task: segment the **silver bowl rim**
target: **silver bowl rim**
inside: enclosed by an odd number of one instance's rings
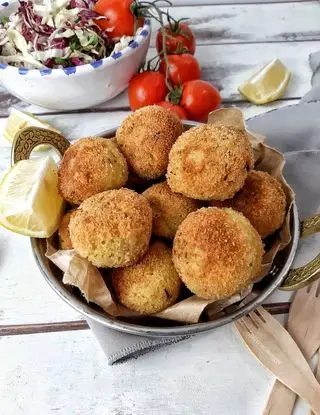
[[[89,305],[80,300],[71,293],[57,279],[51,270],[46,266],[46,261],[48,261],[40,247],[42,240],[31,238],[31,246],[35,260],[44,278],[51,287],[63,300],[80,313],[87,319],[92,320],[106,327],[130,334],[153,337],[167,337],[186,336],[210,330],[229,323],[247,314],[252,311],[260,305],[271,295],[274,290],[280,286],[290,269],[294,259],[298,245],[300,234],[300,225],[298,211],[295,201],[292,206],[292,225],[291,232],[292,236],[286,261],[274,280],[261,292],[259,296],[237,310],[225,316],[219,318],[213,321],[164,327],[148,326],[122,321],[94,309]],[[100,132],[97,136],[110,137],[114,135],[117,127]],[[185,125],[194,126],[199,123],[188,122],[184,122]]]

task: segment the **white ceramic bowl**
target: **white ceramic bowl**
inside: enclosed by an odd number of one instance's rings
[[[80,66],[61,69],[32,69],[18,68],[4,64],[0,64],[0,82],[10,93],[23,100],[47,108],[57,110],[75,110],[95,106],[111,99],[122,92],[127,86],[131,78],[137,71],[146,56],[150,41],[151,31],[150,20],[145,18],[145,23],[140,33],[129,46],[117,53],[113,54],[109,57]],[[0,16],[8,16],[16,7],[17,2],[5,2],[0,5]]]

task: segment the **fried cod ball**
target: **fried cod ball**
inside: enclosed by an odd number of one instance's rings
[[[254,162],[253,151],[247,135],[241,130],[234,127],[224,126],[203,125],[198,127],[192,128],[181,135],[177,140],[170,151],[167,178],[168,184],[173,192],[177,192],[194,199],[207,200],[222,200],[230,198],[243,186],[249,170],[253,168]]]
[[[143,192],[146,189],[151,186],[154,182],[153,180],[147,179],[142,178],[135,173],[132,169],[129,168],[129,172],[128,179],[125,187],[136,191],[139,193]]]
[[[183,127],[179,118],[172,112],[164,108],[155,105],[153,106],[147,106],[136,111],[127,117],[122,123],[116,134],[117,143],[125,156],[130,167],[141,177],[147,179],[155,179],[164,175],[167,169],[169,152],[173,144],[183,131]]]
[[[160,312],[175,303],[179,295],[182,283],[176,271],[172,261],[171,251],[163,242],[156,241],[151,244],[149,249],[145,256],[137,263],[128,267],[121,268],[113,270],[112,275],[112,283],[118,301],[126,307],[143,314],[150,314]]]
[[[262,239],[270,235],[280,228],[284,220],[286,212],[286,196],[279,181],[266,172],[258,171],[251,171],[248,176],[242,189],[228,202],[229,206],[243,214],[251,223],[258,232]]]
[[[73,249],[70,237],[69,226],[69,224],[71,216],[75,211],[75,209],[72,209],[65,213],[61,220],[60,225],[58,231],[59,244],[59,248],[63,250]]]
[[[228,208],[222,209],[210,207],[201,209],[188,215],[179,228],[175,237],[173,247],[173,261],[179,275],[188,288],[199,297],[217,300],[227,298],[238,292],[249,285],[260,272],[263,252],[263,246],[260,236],[247,219],[240,213]]]
[[[162,183],[155,184],[146,190],[143,194],[148,200],[153,212],[153,234],[169,239],[173,239],[180,224],[186,218],[188,214],[200,208],[200,202],[195,200],[190,199],[182,195],[175,193],[173,193],[166,182],[160,182]]]
[[[72,245],[79,255],[89,260],[93,264],[98,267],[118,267],[130,265],[136,262],[144,255],[148,248],[152,227],[152,210],[146,198],[131,190],[123,188],[119,190],[106,191],[93,196],[83,202],[72,216],[69,225],[70,234]]]
[[[68,148],[64,155],[58,172],[59,176],[58,185],[60,193],[64,199],[73,204],[77,205],[93,195],[106,190],[117,189],[121,188],[126,182],[128,177],[128,168],[125,158],[116,144],[109,139],[95,137],[93,138],[84,138],[79,140]]]

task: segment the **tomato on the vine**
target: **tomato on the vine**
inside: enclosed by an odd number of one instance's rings
[[[103,19],[96,19],[95,22],[102,30],[107,30],[108,36],[112,38],[118,38],[125,35],[128,36],[133,36],[135,27],[135,17],[132,12],[131,7],[133,0],[98,0],[94,7],[94,11],[99,14],[106,17]],[[141,26],[143,23],[143,19],[139,18],[138,21],[138,26]]]
[[[188,116],[186,112],[182,106],[166,101],[162,101],[162,102],[157,103],[157,105],[168,109],[169,110],[175,113],[181,120],[185,120],[188,119]]]
[[[167,55],[168,63],[168,78],[173,85],[178,85],[188,81],[196,79],[200,79],[201,70],[198,62],[196,58],[189,54],[183,54],[179,55]],[[166,75],[166,64],[165,59],[161,59],[159,71],[165,75]]]
[[[220,107],[221,101],[221,97],[219,91],[210,83],[205,81],[199,80],[195,80],[184,83],[181,98],[179,103],[187,112],[189,116],[189,119],[202,122],[206,122],[210,112]]]
[[[166,34],[166,54],[175,54],[188,53],[193,55],[195,51],[195,37],[192,31],[188,25],[178,21],[165,26],[163,29]],[[156,38],[156,47],[159,54],[161,54],[163,50],[163,38],[162,33],[160,28]]]
[[[137,74],[130,80],[128,90],[129,100],[130,106],[133,111],[144,106],[156,104],[162,101],[164,101],[168,91],[165,80],[165,76],[161,72],[145,71]]]

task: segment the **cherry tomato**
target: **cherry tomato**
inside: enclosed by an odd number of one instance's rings
[[[205,81],[199,80],[195,80],[187,82],[183,85],[183,89],[180,101],[180,105],[186,110],[189,116],[189,119],[202,122],[207,122],[208,114],[219,107],[221,103],[221,97],[219,91],[210,83]]]
[[[176,114],[181,120],[185,120],[189,118],[188,117],[186,111],[179,105],[177,105],[167,101],[163,101],[156,104],[167,109],[168,109]]]
[[[170,81],[173,85],[178,85],[188,81],[196,79],[200,79],[201,70],[198,62],[195,57],[189,54],[182,54],[180,55],[168,55],[169,70],[168,71],[168,77]],[[161,60],[159,71],[165,75],[166,75],[166,63],[164,59]]]
[[[98,0],[94,7],[94,11],[99,14],[106,17],[106,19],[99,19],[94,22],[103,30],[107,30],[109,37],[114,38],[118,38],[125,35],[128,36],[134,36],[134,29],[135,17],[132,12],[131,9],[132,0]],[[138,26],[141,26],[143,23],[143,19],[138,19]]]
[[[170,25],[166,25],[164,28],[167,35],[166,38],[166,50],[167,54],[175,54],[188,53],[193,55],[195,51],[195,37],[192,31],[188,25],[180,22],[175,23]],[[160,29],[157,34],[156,43],[156,47],[159,54],[163,51],[163,38]]]
[[[129,83],[128,91],[129,99],[130,106],[133,111],[144,106],[156,104],[162,101],[164,101],[168,91],[165,81],[164,75],[159,72],[147,71],[135,75]]]

